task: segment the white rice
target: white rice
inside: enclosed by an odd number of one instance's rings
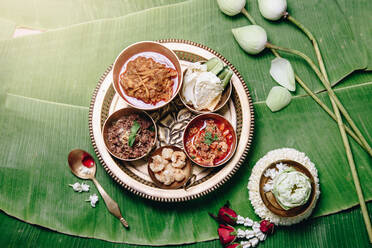
[[[310,216],[314,208],[319,197],[320,192],[319,187],[319,182],[317,170],[315,166],[305,154],[296,150],[292,148],[282,148],[280,149],[272,150],[259,160],[253,168],[248,182],[249,198],[254,209],[256,214],[261,218],[268,220],[273,223],[277,225],[286,225],[286,226],[298,223]],[[278,160],[292,160],[297,162],[301,164],[309,170],[312,175],[314,179],[315,187],[315,201],[311,203],[311,204],[306,211],[297,216],[291,217],[282,217],[275,214],[270,211],[265,205],[261,198],[260,193],[259,185],[261,176],[267,167]]]

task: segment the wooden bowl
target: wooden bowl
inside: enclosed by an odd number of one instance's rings
[[[154,173],[150,168],[149,164],[153,162],[152,157],[157,155],[161,155],[163,149],[166,148],[170,148],[174,150],[175,151],[181,151],[185,153],[186,154],[181,148],[174,146],[169,145],[167,146],[163,146],[157,149],[153,152],[149,158],[148,163],[148,172],[150,176],[153,181],[159,188],[168,189],[175,189],[180,188],[186,185],[186,184],[189,180],[192,173],[192,165],[190,160],[189,160],[186,155],[186,164],[184,168],[181,169],[184,170],[184,171],[186,175],[184,180],[180,182],[175,181],[171,184],[170,185],[166,185],[156,179]]]
[[[113,113],[108,117],[104,123],[102,130],[102,134],[106,148],[112,156],[120,160],[125,161],[133,161],[138,160],[144,157],[150,153],[152,149],[155,145],[157,140],[157,127],[152,117],[144,111],[132,108],[122,108],[124,109],[120,109]],[[112,123],[116,121],[120,118],[127,115],[131,115],[129,114],[137,114],[143,116],[151,121],[154,127],[155,131],[155,138],[153,143],[151,147],[148,151],[148,152],[139,157],[135,158],[125,159],[116,154],[112,151],[110,149],[109,143],[107,137],[108,128],[112,125]]]
[[[234,154],[236,150],[237,146],[237,137],[236,132],[232,125],[227,119],[220,115],[215,113],[209,113],[207,114],[202,114],[195,117],[189,122],[184,130],[183,135],[183,143],[184,151],[191,161],[196,164],[202,167],[207,168],[215,168],[220,166],[224,164],[230,160]],[[233,139],[232,146],[229,153],[226,157],[225,159],[218,163],[213,166],[207,166],[199,163],[193,159],[192,158],[188,152],[186,148],[186,139],[185,134],[188,132],[192,125],[193,125],[197,122],[204,119],[212,119],[219,120],[223,122],[229,126],[229,129],[233,131],[232,133]]]
[[[115,90],[122,99],[129,105],[134,108],[145,110],[153,110],[158,109],[164,106],[173,100],[177,95],[179,91],[182,87],[182,81],[183,76],[179,59],[174,52],[163,45],[159,43],[150,41],[142,41],[131,45],[126,48],[119,54],[114,63],[113,68],[113,86]],[[127,62],[131,60],[132,57],[143,52],[150,52],[157,53],[166,57],[174,66],[178,74],[176,79],[172,97],[166,102],[162,101],[155,105],[146,103],[141,100],[126,95],[121,85],[120,80],[120,74],[125,70]]]
[[[198,114],[203,114],[216,112],[226,105],[230,98],[232,93],[232,83],[230,78],[230,81],[222,93],[220,100],[216,106],[213,110],[214,111],[207,110],[209,109],[196,110],[193,105],[187,104],[186,101],[183,96],[181,92],[179,95],[180,99],[187,109],[188,109],[192,112]],[[183,74],[183,79],[184,77],[184,76],[187,70],[185,70]],[[198,62],[204,63],[207,61],[200,61]]]
[[[316,201],[315,192],[315,185],[313,176],[307,168],[301,164],[295,161],[289,160],[279,160],[269,165],[261,175],[259,189],[260,187],[260,195],[266,207],[273,213],[279,216],[284,217],[294,217],[302,214],[307,211],[314,201]],[[266,170],[270,169],[275,168],[278,163],[286,164],[291,167],[304,174],[310,179],[311,185],[311,193],[308,200],[306,204],[286,210],[281,207],[277,201],[274,195],[271,191],[265,193],[263,189],[264,186],[270,178],[264,176]]]

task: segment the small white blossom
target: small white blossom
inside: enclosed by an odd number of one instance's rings
[[[252,230],[247,230],[246,229],[245,234],[246,239],[250,239],[254,237],[255,235],[254,231]]]
[[[259,242],[259,239],[258,238],[254,238],[250,240],[249,240],[252,246],[252,247],[256,247]]]
[[[258,222],[254,222],[254,223],[252,227],[253,231],[256,233],[258,231],[260,231],[260,224]]]
[[[248,241],[241,241],[241,243],[240,243],[242,246],[242,248],[250,248],[251,247],[251,243]]]
[[[251,220],[251,219],[247,217],[244,222],[244,226],[252,226],[253,224],[253,220]]]
[[[265,193],[271,191],[272,191],[274,184],[272,179],[269,179],[265,185],[264,185],[263,189]]]
[[[94,208],[95,208],[96,204],[98,201],[98,196],[95,194],[91,195],[90,195],[88,200],[85,201],[90,201],[91,206]]]
[[[238,214],[236,223],[239,224],[244,224],[245,218],[239,215]]]
[[[289,168],[286,164],[280,163],[276,165],[277,171],[278,169],[278,174]]]
[[[261,241],[264,241],[266,238],[266,234],[265,234],[261,232],[257,234],[256,233],[256,237]]]
[[[81,186],[82,191],[87,192],[89,192],[90,188],[90,186],[88,184],[82,183]]]
[[[79,169],[82,174],[87,175],[91,174],[92,173],[92,169],[88,168],[85,166],[81,166],[80,169]]]
[[[277,175],[278,173],[276,169],[274,168],[270,168],[272,169],[267,169],[264,174],[265,177],[271,177],[269,178],[274,179]]]
[[[241,229],[237,229],[237,238],[244,238],[245,236],[245,231]]]
[[[80,183],[77,182],[73,184],[69,184],[69,186],[71,186],[75,192],[82,192],[83,191]]]

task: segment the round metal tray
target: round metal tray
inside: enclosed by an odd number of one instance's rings
[[[232,69],[234,73],[232,77],[233,92],[229,101],[218,113],[226,117],[232,124],[236,130],[238,142],[236,152],[229,162],[220,168],[208,169],[193,165],[193,172],[195,180],[188,189],[162,189],[156,186],[149,176],[147,169],[147,158],[133,162],[125,162],[114,159],[105,148],[102,133],[102,126],[108,115],[121,108],[128,106],[116,93],[112,85],[112,67],[111,65],[101,77],[92,97],[89,114],[89,125],[90,135],[95,152],[100,162],[109,175],[118,183],[128,190],[139,196],[155,201],[174,202],[186,201],[198,198],[211,192],[219,187],[230,179],[243,163],[250,147],[253,135],[254,119],[253,107],[249,92],[243,79],[235,67],[220,54],[205,46],[191,41],[170,39],[158,41],[174,51],[181,61],[182,70],[190,63],[209,59],[215,56],[219,58]],[[159,129],[158,140],[158,146],[171,144],[182,147],[182,132],[193,115],[182,103],[178,97],[160,110],[148,112],[155,120]]]

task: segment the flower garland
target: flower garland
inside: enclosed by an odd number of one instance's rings
[[[209,215],[219,223],[218,232],[219,238],[223,246],[229,248],[243,248],[256,247],[260,241],[264,241],[268,235],[274,233],[274,224],[269,222],[268,220],[263,220],[259,222],[253,220],[248,217],[244,217],[237,214],[234,210],[230,208],[229,202],[228,202],[219,209],[217,217],[213,214],[209,213]],[[242,225],[246,227],[250,227],[252,229],[245,229],[235,228],[236,225]],[[234,242],[238,239],[242,240],[239,242]]]

